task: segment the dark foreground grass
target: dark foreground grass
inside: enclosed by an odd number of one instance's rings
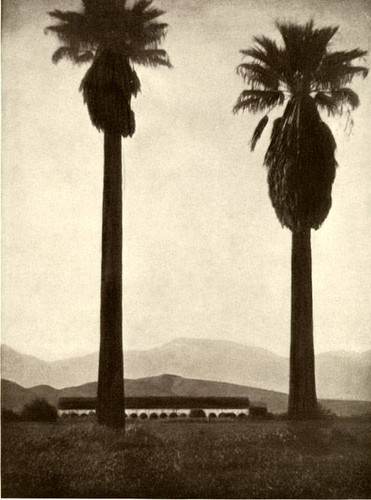
[[[11,423],[3,425],[2,440],[2,497],[59,497],[182,498],[371,498],[370,467],[371,422],[363,420],[344,420],[291,424],[287,422],[221,421],[210,422],[192,421],[153,421],[130,423],[124,436],[122,431],[99,427],[93,420],[80,419],[76,421],[61,420],[55,424]]]

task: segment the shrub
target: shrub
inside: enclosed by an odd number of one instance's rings
[[[288,413],[286,412],[282,412],[284,413],[277,413],[273,415],[274,420],[285,421],[289,420]]]
[[[201,409],[192,409],[190,413],[190,417],[193,418],[206,418],[206,413]]]
[[[45,399],[41,398],[37,398],[30,403],[24,406],[22,413],[23,420],[29,421],[50,422],[56,422],[58,415],[56,408],[48,403]]]
[[[2,408],[1,411],[1,421],[3,422],[7,422],[18,421],[21,419],[20,415],[13,411],[5,408]]]
[[[338,416],[333,411],[328,408],[323,406],[322,404],[318,404],[317,409],[317,418],[324,419],[334,419]]]

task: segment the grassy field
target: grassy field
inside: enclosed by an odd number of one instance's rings
[[[371,424],[370,420],[354,419],[292,424],[284,421],[156,421],[128,423],[125,439],[122,431],[99,427],[93,420],[83,418],[74,420],[60,420],[55,424],[23,423],[6,423],[2,430],[2,497],[72,497],[211,498],[371,498],[370,474]]]

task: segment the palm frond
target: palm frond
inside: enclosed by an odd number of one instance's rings
[[[76,51],[70,47],[63,46],[59,48],[53,53],[52,58],[52,63],[57,64],[61,59],[65,58],[71,60],[72,62],[76,62],[76,59],[78,55]]]
[[[127,5],[127,0],[120,0],[120,2],[116,2],[114,5],[111,1],[108,2],[105,0],[104,1],[100,0],[82,0],[83,7],[85,12],[94,12],[101,11],[104,9],[110,8],[110,7],[115,9],[116,10],[120,9],[123,10],[127,8],[126,3]]]
[[[254,59],[259,62],[264,64],[268,66],[270,66],[270,61],[266,53],[261,47],[256,47],[256,46],[245,50],[240,50],[240,53],[244,55],[242,56],[248,57],[248,56]]]
[[[157,42],[161,40],[165,37],[167,33],[168,25],[167,23],[162,23],[153,22],[146,24],[143,29],[145,36],[145,38],[149,40],[149,43]]]
[[[64,23],[72,24],[76,25],[85,23],[84,22],[84,15],[78,12],[72,11],[62,11],[58,9],[55,9],[55,10],[48,13],[49,15],[50,16]]]
[[[326,57],[318,70],[313,77],[313,85],[319,90],[330,90],[339,88],[350,83],[354,77],[359,76],[366,78],[369,72],[368,68],[361,66],[353,66],[348,63],[338,63],[334,64],[329,61],[327,57]]]
[[[320,108],[324,109],[331,115],[339,114],[340,116],[343,112],[345,107],[349,108],[353,110],[359,106],[360,102],[358,95],[350,88],[340,88],[340,89],[327,92],[318,92],[315,97],[315,101]]]
[[[261,90],[244,90],[240,95],[233,109],[234,113],[247,110],[254,113],[268,109],[273,107],[277,105],[282,105],[284,101],[284,96],[283,92],[279,91]]]
[[[338,107],[338,106],[336,102],[330,95],[326,94],[323,92],[319,92],[315,95],[314,99],[319,108],[327,111],[329,115],[333,115],[333,116],[337,113]]]
[[[52,61],[55,65],[63,59],[67,59],[71,61],[75,64],[81,64],[92,61],[94,58],[94,52],[89,50],[85,51],[79,51],[77,47],[72,47],[62,46],[57,49],[53,54]]]
[[[87,38],[87,26],[86,17],[82,13],[69,11],[63,12],[59,10],[55,10],[49,13],[50,16],[60,21],[60,24],[48,26],[45,30],[45,33],[54,32],[58,37],[62,41],[68,42],[73,40],[76,46],[81,39],[82,44]]]
[[[156,8],[153,7],[141,13],[141,15],[143,19],[143,21],[148,23],[149,22],[154,20],[160,17],[166,13],[166,11]]]
[[[258,46],[263,50],[266,56],[266,64],[269,65],[274,64],[275,66],[280,59],[282,55],[282,50],[280,49],[275,41],[267,37],[263,36],[258,36],[253,38]]]
[[[270,68],[257,63],[241,63],[237,68],[237,73],[241,75],[247,83],[252,85],[253,87],[257,85],[269,90],[278,90],[279,84],[279,80],[275,71]]]
[[[132,9],[133,13],[137,14],[141,14],[146,11],[147,11],[150,6],[152,5],[153,1],[154,0],[137,0],[133,6]]]
[[[54,33],[62,44],[68,47],[74,48],[76,50],[90,50],[95,51],[97,48],[96,37],[92,35],[87,26],[80,26],[72,24],[63,23],[59,25],[53,25],[44,29],[45,33],[49,32]]]
[[[130,87],[132,95],[134,95],[135,98],[140,91],[141,93],[141,83],[139,78],[134,68],[131,68],[130,81]]]
[[[127,37],[123,36],[125,29],[121,30],[117,37],[117,41],[122,50],[126,50],[130,54],[131,47],[143,49],[156,48],[166,37],[168,25],[165,23],[152,22],[148,24],[140,24],[142,23],[131,24],[130,29],[130,36]]]
[[[88,51],[81,52],[83,53],[80,52],[76,60],[77,64],[82,64],[93,61],[96,52],[87,50]]]
[[[146,49],[148,50],[136,51],[131,52],[130,59],[132,63],[135,63],[150,67],[163,66],[170,68],[172,67],[169,57],[166,51],[162,49]]]
[[[138,50],[157,49],[157,45],[165,38],[168,25],[155,20],[165,12],[151,6],[152,0],[140,0],[131,7],[126,7],[124,2],[102,2],[102,0],[85,0],[83,4],[85,9],[83,13],[56,10],[50,13],[52,17],[58,20],[59,24],[53,25],[46,28],[45,32],[54,32],[64,46],[73,48],[75,50],[91,51],[95,52],[99,49],[120,52],[130,58],[131,52]],[[156,64],[170,67],[168,55],[165,62],[165,58],[159,58]],[[145,58],[146,64],[148,64],[148,58]]]
[[[277,78],[286,81],[288,72],[287,59],[284,51],[277,46],[276,42],[266,37],[263,36],[254,38],[255,46],[246,50],[239,51],[246,57],[251,57],[255,63],[259,63],[272,72],[274,72]]]
[[[268,122],[268,117],[266,114],[259,122],[253,134],[253,136],[251,140],[251,151],[254,151],[257,142],[260,138]]]
[[[327,53],[322,64],[331,67],[331,66],[336,67],[349,63],[356,59],[364,57],[367,55],[367,51],[358,48],[353,50],[345,51],[341,51],[331,52]]]
[[[328,44],[337,31],[339,27],[327,27],[318,29],[314,29],[314,24],[312,20],[305,25],[301,25],[290,23],[282,23],[278,22],[277,26],[281,34],[285,44],[285,48],[287,53],[290,67],[293,74],[297,72],[302,73],[310,73],[316,70],[321,62],[326,51]]]

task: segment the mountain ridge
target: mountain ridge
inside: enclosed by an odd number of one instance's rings
[[[283,393],[256,388],[221,382],[189,379],[170,374],[164,374],[157,377],[149,377],[138,379],[125,379],[125,392],[127,396],[182,396],[193,397],[202,396],[225,397],[248,397],[251,402],[264,402],[271,413],[284,413],[287,409],[288,395]],[[93,382],[81,386],[58,389],[46,385],[33,387],[27,389],[13,382],[1,379],[1,394],[2,408],[9,409],[20,413],[24,406],[36,398],[44,398],[52,405],[57,406],[59,397],[96,397],[97,383]],[[371,402],[363,401],[331,400],[320,400],[321,405],[341,416],[349,416],[371,414]]]
[[[154,346],[149,348],[137,349],[139,348],[125,349],[125,352],[130,352],[134,353],[139,352],[148,352],[160,349],[170,345],[183,344],[189,342],[204,342],[223,343],[238,346],[244,346],[266,352],[287,360],[287,357],[274,351],[268,349],[254,344],[249,344],[223,339],[208,339],[207,337],[201,338],[183,337],[179,337],[168,341],[163,344]],[[76,355],[50,360],[44,359],[31,354],[22,352],[19,350],[6,343],[1,343],[1,349],[8,349],[16,352],[20,354],[43,362],[52,364],[67,361],[87,358],[91,356],[96,356],[99,351],[94,351],[86,354]],[[331,355],[337,356],[358,357],[364,357],[371,356],[371,349],[367,349],[363,351],[347,351],[343,349],[335,350],[317,352],[316,357]]]
[[[129,379],[133,379],[158,376],[164,373],[171,373],[186,378],[219,381],[287,393],[288,389],[288,375],[289,363],[288,358],[280,356],[264,348],[242,344],[227,340],[220,340],[181,338],[147,350],[125,350],[125,376]],[[26,387],[41,385],[49,385],[60,389],[78,386],[96,379],[98,368],[98,353],[48,362],[34,356],[24,355],[6,345],[2,345],[2,377]],[[324,398],[362,400],[371,400],[371,350],[364,353],[353,353],[337,351],[316,355],[316,372],[318,396]]]

